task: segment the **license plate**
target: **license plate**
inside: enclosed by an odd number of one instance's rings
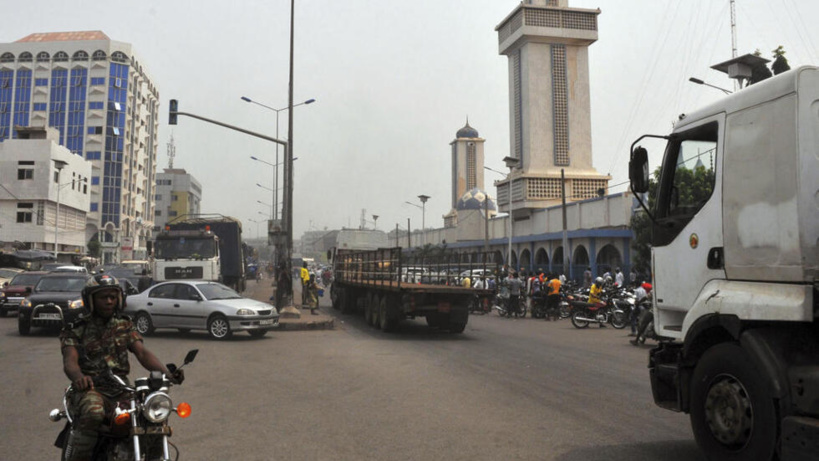
[[[258,323],[261,325],[271,325],[275,324],[275,319],[268,319],[266,320],[262,320]]]
[[[61,320],[61,318],[60,314],[54,313],[40,313],[37,318],[41,320]]]

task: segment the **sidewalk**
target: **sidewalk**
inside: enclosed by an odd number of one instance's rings
[[[333,307],[323,306],[316,310],[319,315],[312,315],[309,309],[299,309],[297,304],[297,317],[295,313],[281,313],[281,308],[277,307],[281,314],[277,331],[321,330],[334,328],[334,318],[324,313]],[[263,302],[269,303],[273,290],[271,283],[271,279],[263,279],[258,281],[248,280],[246,289],[241,295]],[[301,300],[301,286],[294,286],[294,300]],[[329,290],[325,290],[325,294],[322,300],[329,298]]]

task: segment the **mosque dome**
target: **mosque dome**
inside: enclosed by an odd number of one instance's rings
[[[456,132],[456,138],[478,138],[479,136],[478,131],[472,128],[469,124],[467,119],[466,125]]]
[[[497,212],[497,207],[495,201],[485,192],[477,188],[473,188],[465,193],[458,201],[456,205],[456,210],[484,210],[485,202],[488,202],[488,210],[491,212]]]

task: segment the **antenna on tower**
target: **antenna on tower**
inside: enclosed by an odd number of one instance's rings
[[[175,145],[173,135],[171,133],[170,140],[167,144],[168,166],[169,169],[173,169],[173,163],[175,156]]]

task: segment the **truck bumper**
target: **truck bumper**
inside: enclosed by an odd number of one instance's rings
[[[682,376],[691,373],[689,369],[682,366],[681,360],[682,352],[682,344],[676,343],[660,343],[657,347],[651,350],[649,356],[649,366],[651,385],[655,404],[663,408],[679,412],[688,412],[687,400],[688,390],[683,388],[683,384],[689,381]]]

